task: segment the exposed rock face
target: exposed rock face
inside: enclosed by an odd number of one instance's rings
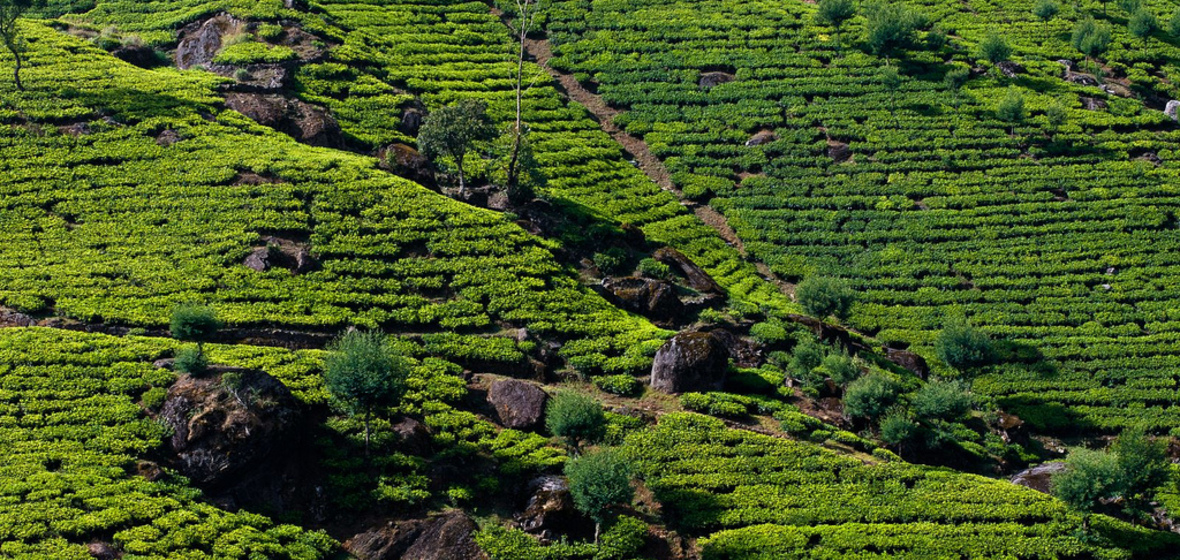
[[[928,378],[930,371],[929,367],[925,359],[921,356],[911,351],[907,350],[884,347],[883,350],[884,357],[890,361],[912,372],[920,378],[924,380]]]
[[[405,453],[420,455],[427,453],[431,449],[433,441],[429,428],[421,422],[412,418],[407,417],[392,426],[392,430],[398,437],[398,450]]]
[[[688,282],[689,286],[693,289],[703,293],[723,294],[724,290],[712,279],[710,275],[680,252],[670,247],[664,247],[655,251],[651,256],[656,260],[667,265],[678,267]]]
[[[772,142],[778,139],[778,137],[773,131],[767,130],[762,130],[753,135],[744,145],[748,147],[758,146]]]
[[[560,534],[568,534],[571,529],[592,527],[592,522],[579,512],[574,505],[569,489],[568,482],[564,477],[550,475],[539,477],[530,481],[527,488],[529,497],[523,511],[517,513],[514,517],[515,524],[522,530],[548,540]]]
[[[0,307],[0,328],[7,327],[27,327],[36,324],[36,321],[29,315],[4,307]]]
[[[398,126],[398,130],[412,137],[416,137],[420,128],[424,121],[425,117],[425,110],[417,107],[409,107],[404,110]]]
[[[651,387],[666,393],[675,393],[720,390],[724,383],[728,366],[729,355],[722,341],[711,333],[690,332],[677,334],[658,350],[654,359],[651,378]]]
[[[260,272],[276,267],[287,268],[297,275],[309,272],[318,268],[318,263],[305,245],[289,240],[270,236],[262,238],[267,246],[255,248],[242,263],[247,267]]]
[[[1180,120],[1180,101],[1176,100],[1169,100],[1166,105],[1164,111],[1166,115],[1174,120]]]
[[[602,285],[611,299],[624,308],[660,323],[669,323],[677,319],[685,309],[676,293],[674,286],[665,281],[631,276],[620,278],[611,277],[604,280]]]
[[[853,338],[847,329],[826,323],[813,317],[794,314],[788,314],[786,319],[804,326],[811,330],[822,341],[829,344],[838,344],[850,352],[861,352],[869,350],[868,346],[858,340]]]
[[[1097,87],[1101,85],[1097,79],[1091,75],[1073,72],[1067,69],[1063,78],[1069,82],[1084,86]]]
[[[704,73],[700,76],[698,84],[701,89],[709,89],[718,85],[731,82],[736,79],[735,75],[729,73],[717,71]]]
[[[851,158],[852,154],[850,146],[846,143],[835,141],[828,141],[827,155],[836,163],[842,163],[849,160]]]
[[[163,147],[171,146],[181,140],[179,134],[175,131],[167,128],[158,134],[155,139],[156,144]]]
[[[225,373],[204,378],[184,376],[171,387],[159,416],[174,432],[167,445],[175,455],[176,468],[199,485],[214,486],[229,482],[239,473],[262,462],[289,444],[299,417],[296,401],[287,388],[275,378],[263,372],[232,370],[241,380],[232,391],[223,380]]]
[[[1083,109],[1091,111],[1099,111],[1108,109],[1108,105],[1104,100],[1088,97],[1081,97],[1080,99]]]
[[[1051,478],[1053,474],[1064,471],[1066,466],[1064,462],[1054,462],[1052,463],[1046,463],[1024,470],[1012,477],[1011,482],[1015,484],[1025,486],[1043,493],[1050,493],[1051,489]]]
[[[287,64],[253,64],[242,68],[244,75],[236,68],[219,66],[212,68],[218,74],[233,78],[237,81],[228,88],[235,91],[256,92],[269,92],[281,90],[289,86],[292,79],[292,66]]]
[[[253,93],[231,92],[226,95],[226,105],[259,123],[287,134],[304,143],[315,146],[338,148],[344,148],[344,140],[340,127],[334,118],[325,110],[297,99],[288,98],[281,95]]]
[[[761,345],[749,337],[736,335],[727,330],[721,329],[704,330],[700,332],[707,332],[712,336],[722,345],[738,367],[757,367],[764,362],[763,349]]]
[[[478,526],[462,511],[453,511],[433,517],[406,521],[358,534],[344,543],[344,549],[361,560],[487,560],[486,554],[479,548],[474,539]]]
[[[429,159],[424,156],[417,150],[405,144],[396,143],[388,146],[380,151],[378,155],[381,167],[397,175],[428,187],[435,187],[434,173],[431,168]]]
[[[539,426],[544,415],[545,405],[549,396],[539,387],[531,383],[514,379],[506,379],[494,382],[489,389],[487,399],[496,411],[500,424],[506,427],[516,429],[533,429]]]
[[[97,560],[115,560],[122,557],[122,553],[110,544],[105,542],[93,542],[87,545],[87,551],[91,556]]]
[[[1026,69],[1018,63],[1011,61],[1002,61],[997,64],[997,67],[1003,75],[1009,78],[1015,78],[1017,75],[1026,73]]]
[[[179,68],[186,69],[199,65],[209,65],[221,47],[224,37],[245,32],[246,23],[227,14],[220,14],[206,20],[192,23],[181,30],[176,52],[176,63]]]

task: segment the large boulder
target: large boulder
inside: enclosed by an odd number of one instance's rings
[[[1081,97],[1080,101],[1083,109],[1091,111],[1100,111],[1105,110],[1109,107],[1105,100],[1089,97]]]
[[[478,528],[474,521],[461,511],[453,511],[423,519],[416,519],[394,523],[359,534],[344,542],[345,550],[360,560],[487,560],[487,556],[475,542],[474,535]]]
[[[319,265],[318,261],[314,258],[306,244],[272,236],[266,236],[261,240],[267,245],[255,248],[243,261],[244,266],[260,272],[275,268],[285,268],[296,274],[303,274],[317,269]]]
[[[508,428],[519,429],[533,429],[539,426],[543,418],[548,395],[536,385],[528,382],[515,379],[504,379],[492,383],[487,396],[487,400],[496,411],[500,424]]]
[[[996,66],[1005,77],[1010,78],[1014,78],[1019,75],[1026,73],[1026,69],[1018,63],[1013,61],[1000,61]]]
[[[568,482],[563,476],[545,475],[532,480],[527,485],[528,498],[523,510],[514,515],[514,524],[523,531],[536,535],[543,539],[549,540],[561,535],[570,536],[570,533],[593,526],[592,522],[576,509],[570,493]]]
[[[1011,478],[1011,482],[1018,485],[1025,486],[1043,493],[1050,493],[1051,489],[1051,479],[1054,474],[1064,471],[1066,467],[1065,463],[1061,462],[1054,462],[1050,463],[1045,463],[1022,471]]]
[[[1166,115],[1175,121],[1180,120],[1180,101],[1176,100],[1169,100],[1166,105],[1164,111]]]
[[[712,333],[688,332],[675,335],[657,351],[652,368],[651,385],[654,389],[667,393],[675,393],[720,390],[723,386],[730,356],[722,340]]]
[[[297,99],[275,94],[232,92],[226,94],[225,101],[227,106],[261,124],[287,134],[306,144],[323,147],[343,148],[345,143],[342,132],[336,120],[324,109]]]
[[[778,139],[777,134],[770,130],[761,130],[750,137],[745,144],[746,147],[751,147],[763,145],[774,141]]]
[[[659,323],[669,323],[675,321],[684,312],[684,307],[676,293],[675,286],[665,281],[631,276],[619,278],[611,277],[604,280],[602,284],[607,296],[619,306]]]
[[[176,52],[176,61],[178,68],[187,69],[197,65],[208,66],[221,48],[225,37],[245,33],[247,23],[227,14],[220,14],[208,19],[192,23],[181,30]]]
[[[895,364],[912,372],[921,379],[926,380],[930,373],[930,369],[925,359],[921,356],[911,351],[902,349],[893,348],[886,346],[883,350],[884,357]]]
[[[725,290],[705,271],[680,252],[670,247],[662,247],[651,254],[654,259],[664,264],[678,268],[688,282],[689,286],[696,291],[704,293],[723,294]]]
[[[403,143],[394,143],[380,150],[378,154],[380,167],[402,177],[431,188],[435,186],[434,174],[429,160],[417,150]]]
[[[708,72],[701,74],[698,84],[701,89],[710,89],[718,85],[731,82],[736,79],[735,75],[724,72],[716,71],[714,72]]]
[[[297,426],[300,415],[297,402],[289,391],[280,381],[264,372],[223,368],[220,373],[199,378],[184,376],[171,386],[158,417],[173,431],[167,446],[174,455],[175,468],[199,485],[213,488],[233,481],[240,473],[263,463],[273,455],[285,450],[297,436]]]

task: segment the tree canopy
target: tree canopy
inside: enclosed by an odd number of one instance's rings
[[[424,154],[430,157],[447,156],[453,160],[458,175],[460,192],[465,191],[467,181],[464,163],[467,153],[480,143],[489,141],[495,138],[496,130],[492,121],[487,114],[487,105],[483,100],[463,99],[454,104],[440,108],[430,113],[424,121],[418,135],[419,145]]]
[[[323,368],[325,385],[335,402],[350,414],[363,416],[365,427],[365,443],[367,452],[370,436],[370,418],[377,408],[395,405],[405,391],[405,383],[410,368],[399,351],[391,345],[386,335],[378,331],[367,332],[350,331],[329,345]]]

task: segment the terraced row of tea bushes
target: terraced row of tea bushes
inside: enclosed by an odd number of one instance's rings
[[[883,59],[859,51],[865,18],[858,16],[838,37],[812,21],[815,7],[802,3],[713,0],[630,0],[556,3],[547,26],[558,56],[551,64],[594,82],[605,100],[626,111],[616,121],[646,139],[684,189],[724,213],[750,252],[786,279],[819,274],[845,277],[862,296],[849,322],[881,339],[928,344],[949,316],[964,315],[994,335],[1037,346],[1059,369],[1055,375],[1000,369],[986,376],[976,388],[1058,427],[1116,430],[1143,417],[1158,431],[1180,428],[1176,366],[1177,319],[1170,303],[1176,296],[1176,214],[1180,207],[1174,145],[1180,133],[1161,111],[1062,80],[1056,58],[1072,58],[1061,28],[1033,26],[1026,1],[986,7],[979,3],[925,2],[934,21],[964,34],[939,50],[906,52],[893,60],[902,77],[895,92],[882,77]],[[1015,79],[975,76],[962,89],[948,89],[944,75],[975,62],[974,40],[1002,21],[1004,34],[1013,29],[1052,35],[1042,53],[1013,38],[1017,56],[1030,72]],[[1016,124],[999,120],[996,109],[1011,87],[1022,94],[1027,117]],[[703,71],[729,71],[737,80],[706,89],[697,83]],[[777,138],[761,145],[744,145],[759,130],[773,131]],[[1045,114],[1057,104],[1064,108],[1066,123],[1054,126]],[[828,153],[846,143],[851,159],[839,164]],[[1082,98],[1102,100],[1109,108],[1085,111]]]
[[[246,512],[230,513],[201,502],[200,493],[175,475],[152,483],[134,474],[136,458],[159,446],[166,429],[146,417],[137,402],[152,387],[168,387],[175,376],[151,365],[168,346],[148,339],[124,339],[43,329],[1,329],[0,334],[0,544],[0,557],[55,560],[91,558],[85,544],[98,535],[106,535],[131,558],[277,558],[306,560],[329,557],[338,547],[329,536],[288,525],[277,525],[268,518]]]
[[[451,332],[463,335],[493,334],[505,327],[526,327],[538,337],[568,341],[561,352],[573,362],[610,371],[638,371],[650,364],[653,343],[668,335],[640,318],[628,315],[587,290],[554,260],[552,243],[529,235],[498,214],[472,208],[377,170],[374,159],[300,145],[231,111],[219,110],[211,90],[215,80],[202,72],[150,71],[132,67],[81,41],[39,26],[27,25],[32,45],[25,94],[0,83],[0,180],[0,217],[6,241],[0,249],[0,304],[31,313],[55,312],[83,320],[139,326],[164,325],[171,306],[186,300],[208,301],[231,326],[271,325],[314,330],[336,330],[352,324],[405,332]],[[280,267],[257,273],[241,264],[266,234],[308,243],[320,266],[300,275]],[[463,352],[495,361],[504,349],[471,337]],[[176,143],[156,142],[156,137],[168,129],[180,139]]]
[[[1074,536],[1081,519],[1049,496],[1003,481],[895,462],[870,464],[808,444],[726,428],[721,421],[693,414],[679,413],[662,416],[657,426],[629,437],[625,445],[644,481],[664,507],[665,515],[686,533],[702,537],[703,558],[736,560],[759,558],[940,557],[1053,559],[1062,558],[1129,558],[1133,553],[1164,553],[1178,541],[1175,535],[1152,532],[1104,517],[1095,524],[1101,537],[1090,543]]]

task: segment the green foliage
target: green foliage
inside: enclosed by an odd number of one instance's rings
[[[916,45],[916,31],[927,24],[926,18],[918,12],[900,3],[888,3],[880,2],[864,6],[867,18],[866,31],[866,40],[873,53],[889,56],[900,50],[911,48]]]
[[[1023,121],[1026,116],[1025,104],[1023,94],[1017,89],[1011,87],[997,106],[996,115],[1000,120],[1014,125]]]
[[[672,274],[671,268],[667,265],[652,258],[645,258],[640,261],[637,269],[640,274],[653,278],[660,279],[669,279]]]
[[[809,314],[821,318],[825,318],[831,315],[843,320],[847,319],[856,297],[855,293],[846,281],[834,277],[812,276],[799,283],[796,288],[796,296],[799,302]]]
[[[1111,446],[1109,452],[1116,456],[1118,465],[1122,473],[1123,495],[1127,500],[1129,506],[1147,510],[1146,504],[1153,500],[1158,489],[1164,486],[1173,479],[1173,470],[1167,454],[1167,443],[1162,439],[1152,439],[1142,426],[1132,426],[1122,432]]]
[[[175,357],[174,365],[177,371],[194,376],[200,376],[205,374],[208,369],[209,363],[205,353],[198,349],[189,347],[178,350]]]
[[[846,414],[852,417],[860,418],[875,419],[883,415],[897,400],[901,390],[897,382],[882,373],[873,373],[853,381],[847,388],[844,395],[844,409]]]
[[[973,403],[973,398],[966,383],[960,380],[935,381],[924,384],[914,396],[911,403],[914,414],[924,420],[958,420],[968,413]]]
[[[213,59],[213,64],[240,65],[266,63],[279,63],[297,59],[298,55],[289,47],[278,45],[272,45],[256,42],[240,42],[222,48]]]
[[[496,135],[496,128],[487,113],[487,103],[481,100],[463,99],[454,104],[437,109],[428,115],[421,126],[418,136],[419,146],[423,153],[429,157],[446,156],[453,161],[458,173],[460,189],[465,189],[466,177],[464,164],[468,152],[482,143],[492,140]]]
[[[833,353],[825,357],[821,365],[822,369],[826,375],[839,385],[847,385],[860,377],[861,371],[851,357],[841,353]]]
[[[1066,110],[1058,101],[1046,107],[1045,114],[1048,122],[1055,130],[1061,127],[1066,121],[1068,117]]]
[[[1013,50],[1003,36],[996,32],[990,32],[978,46],[977,56],[993,65],[1009,60]]]
[[[1112,39],[1109,27],[1098,23],[1092,18],[1088,18],[1078,23],[1071,36],[1071,45],[1085,56],[1093,58],[1102,56],[1109,49]]]
[[[780,320],[771,320],[762,322],[756,323],[750,327],[750,336],[762,345],[771,346],[782,344],[789,339],[789,334],[785,325]]]
[[[20,31],[18,20],[31,10],[36,10],[45,5],[45,0],[0,0],[0,40],[15,59],[16,63],[13,73],[15,84],[19,90],[24,90],[20,75],[22,56],[26,50],[27,45]]]
[[[635,396],[642,390],[643,384],[632,375],[624,374],[596,377],[593,382],[598,388],[608,393],[623,396]]]
[[[193,303],[187,303],[176,306],[172,311],[170,322],[170,331],[172,336],[178,340],[202,343],[210,341],[222,325],[213,308],[204,305]]]
[[[604,251],[593,254],[592,260],[597,268],[604,274],[614,274],[622,271],[627,259],[627,255],[624,249],[617,247],[612,247]]]
[[[935,351],[940,360],[950,366],[959,370],[964,370],[994,363],[997,357],[993,342],[985,333],[963,320],[956,319],[947,324],[935,339]]]
[[[1033,5],[1032,13],[1039,19],[1047,23],[1059,14],[1060,8],[1059,4],[1054,0],[1039,0]]]
[[[1180,7],[1173,12],[1171,17],[1169,18],[1167,30],[1170,36],[1174,38],[1180,38]]]
[[[1052,494],[1074,509],[1087,514],[1099,505],[1099,500],[1113,498],[1121,492],[1123,485],[1122,476],[1117,457],[1112,454],[1081,448],[1071,450],[1067,458],[1065,470],[1053,475],[1051,481]]]
[[[378,331],[363,332],[354,330],[346,333],[329,345],[323,368],[324,383],[334,401],[350,414],[356,416],[363,416],[365,425],[366,451],[369,443],[370,419],[375,410],[395,405],[405,392],[409,367],[399,350],[392,345],[386,335]]]
[[[648,525],[635,517],[620,515],[613,524],[601,538],[593,560],[630,560],[636,557],[647,541]]]
[[[573,448],[577,449],[581,443],[592,443],[601,439],[604,435],[606,420],[601,404],[593,398],[583,394],[571,391],[563,391],[552,397],[546,405],[545,424],[551,434],[566,439]]]
[[[916,438],[920,429],[920,425],[909,417],[904,411],[892,410],[881,419],[879,426],[880,439],[886,444],[897,447],[904,445]]]
[[[1159,23],[1154,14],[1149,10],[1144,8],[1134,12],[1128,22],[1128,29],[1132,35],[1146,42],[1150,35],[1159,28]]]
[[[575,505],[579,510],[600,524],[607,520],[611,507],[615,505],[629,505],[634,493],[631,483],[631,465],[624,455],[615,449],[604,449],[572,459],[566,463],[564,472],[569,482],[570,493]]]
[[[837,30],[848,20],[852,18],[856,12],[855,6],[852,0],[820,0],[817,5],[817,10],[815,14],[816,21],[821,24],[830,26]]]

